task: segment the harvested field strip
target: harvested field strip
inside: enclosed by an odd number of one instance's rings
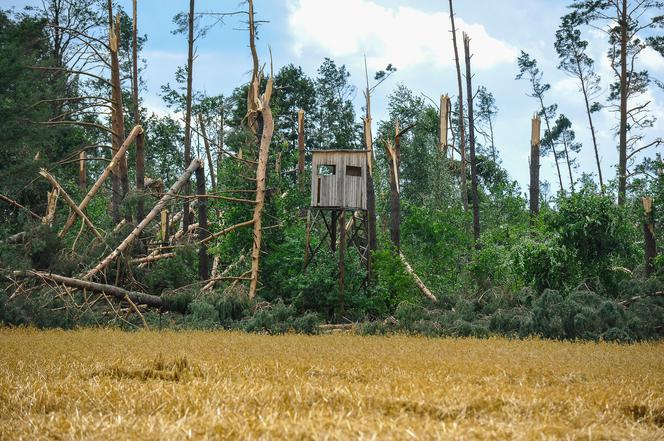
[[[267,336],[220,332],[144,332],[128,333],[112,330],[44,331],[26,329],[0,330],[0,439],[383,439],[664,439],[664,343],[629,345],[493,339],[430,339],[411,337],[364,337],[349,335],[304,336]]]

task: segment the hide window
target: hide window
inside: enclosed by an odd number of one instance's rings
[[[346,175],[349,176],[357,176],[361,177],[362,175],[362,168],[357,166],[352,166],[348,165],[347,167],[346,165]]]
[[[327,164],[323,164],[318,166],[318,175],[321,176],[331,176],[336,174],[336,167],[335,165]]]

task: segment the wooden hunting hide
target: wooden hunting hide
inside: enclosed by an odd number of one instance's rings
[[[367,152],[363,150],[313,150],[312,156],[311,206],[318,208],[337,208],[367,210]]]

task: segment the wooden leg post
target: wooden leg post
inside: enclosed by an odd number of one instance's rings
[[[339,296],[339,308],[342,315],[344,311],[344,304],[345,300],[344,296],[345,284],[345,251],[346,241],[345,218],[345,214],[344,210],[341,210],[338,217],[339,227],[339,276],[338,282]],[[332,241],[336,242],[336,237],[333,236]]]

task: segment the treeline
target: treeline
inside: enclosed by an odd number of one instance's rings
[[[501,166],[500,150],[529,147],[500,145],[493,135],[499,107],[489,89],[459,82],[459,92],[439,101],[428,99],[402,83],[387,89],[399,72],[392,66],[367,76],[365,114],[357,116],[352,101],[357,91],[346,68],[326,58],[313,78],[293,64],[258,76],[260,91],[272,85],[270,107],[275,123],[268,156],[258,298],[247,298],[253,236],[251,228],[230,229],[252,217],[256,187],[254,172],[263,120],[257,118],[257,131],[247,120],[251,84],[240,85],[228,95],[208,96],[187,86],[196,71],[194,58],[175,73],[175,83],[162,86],[161,94],[173,115],[156,116],[140,105],[140,51],[147,38],[135,32],[133,16],[108,2],[82,1],[46,2],[44,10],[0,14],[0,121],[5,159],[0,165],[0,192],[9,202],[0,204],[0,264],[4,294],[0,296],[0,318],[4,323],[67,327],[85,325],[226,327],[269,332],[316,332],[321,322],[363,322],[359,329],[366,333],[415,332],[430,335],[539,335],[550,338],[583,338],[627,341],[660,337],[664,331],[664,277],[660,258],[644,252],[661,226],[664,178],[662,161],[648,150],[660,142],[649,133],[654,118],[647,107],[634,104],[658,81],[623,60],[636,59],[647,48],[661,52],[660,37],[635,38],[662,25],[654,2],[639,2],[639,11],[576,1],[570,14],[562,18],[555,45],[563,69],[580,80],[579,106],[586,110],[594,145],[582,147],[567,117],[549,99],[549,87],[535,59],[524,52],[519,58],[517,79],[527,80],[544,127],[541,154],[555,156],[557,184],[555,192],[544,182],[534,214],[524,191]],[[339,306],[337,249],[323,246],[304,272],[310,170],[300,173],[298,115],[303,113],[306,165],[311,149],[372,149],[375,237],[370,275],[355,252],[345,254],[344,309]],[[198,226],[186,206],[195,206],[190,189],[168,204],[168,211],[101,274],[100,282],[163,298],[162,311],[21,276],[32,270],[74,277],[89,270],[121,243],[194,158],[205,162],[209,240],[205,251],[214,261],[210,277],[201,280]],[[80,220],[67,230],[70,207],[53,201],[51,184],[38,176],[40,168],[48,169],[71,197],[80,202],[136,123],[143,127],[144,159],[137,148],[129,147],[124,172],[121,166],[85,209],[91,223],[104,234],[98,240]],[[609,55],[616,77],[608,96],[603,96],[581,32],[604,19],[628,24],[608,28]],[[620,152],[617,178],[612,180],[602,157],[593,122],[596,113],[614,110],[621,116],[616,134]],[[175,16],[175,27],[192,43],[218,22],[193,10]],[[583,148],[594,148],[597,174],[578,174],[574,155]],[[371,124],[371,95],[388,93],[388,119]],[[403,264],[403,257],[438,301],[427,299]],[[320,225],[310,232],[313,247],[320,245],[325,232]],[[642,197],[652,200],[653,212],[644,213]]]

